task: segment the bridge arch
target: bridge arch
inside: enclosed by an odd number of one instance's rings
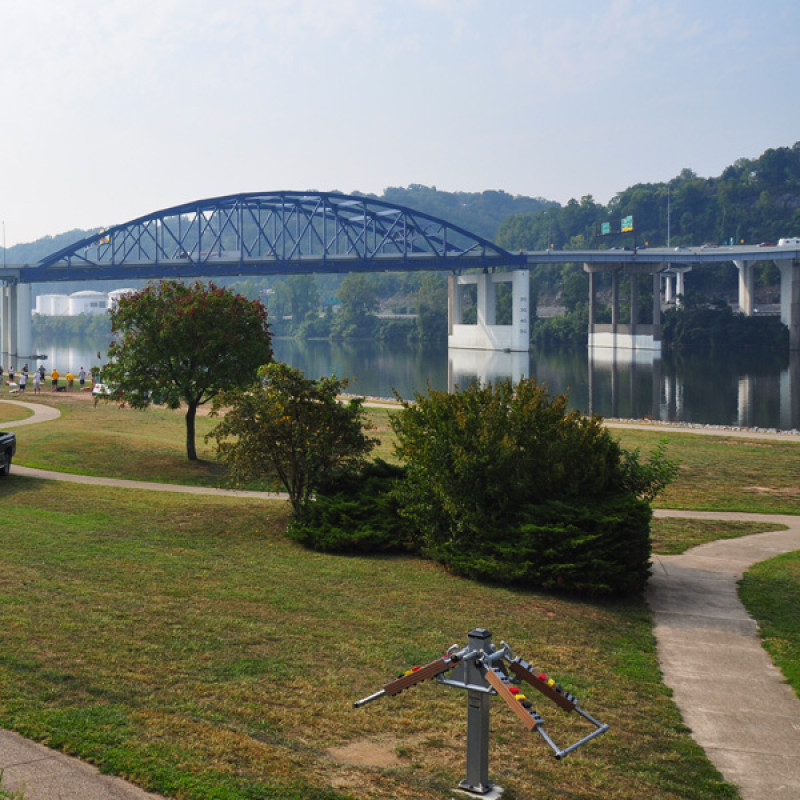
[[[280,191],[236,194],[201,200],[164,209],[99,232],[74,243],[33,264],[20,267],[20,282],[176,277],[192,277],[303,272],[341,272],[375,270],[460,270],[524,264],[524,255],[510,253],[486,239],[442,219],[406,207],[363,196],[332,193]]]

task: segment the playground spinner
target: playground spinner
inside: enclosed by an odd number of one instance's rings
[[[503,640],[499,648],[491,642],[491,633],[482,627],[469,632],[467,646],[452,645],[445,655],[427,664],[413,668],[385,684],[381,690],[358,701],[353,705],[358,708],[383,697],[390,697],[426,680],[435,678],[437,682],[468,691],[466,778],[459,783],[459,790],[469,793],[499,797],[503,790],[488,779],[489,715],[491,696],[498,696],[508,705],[528,730],[537,732],[552,749],[556,759],[561,759],[609,729],[608,725],[600,723],[580,706],[577,699],[544,673],[536,671],[529,663],[515,656],[510,646]],[[581,739],[561,749],[546,731],[543,718],[518,686],[522,681],[549,699],[565,712],[576,712],[592,726],[593,730]]]

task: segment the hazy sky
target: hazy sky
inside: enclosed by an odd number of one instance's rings
[[[0,213],[8,246],[68,230],[112,225],[183,202],[230,193],[287,189],[381,192],[386,187],[420,183],[451,191],[497,189],[564,202],[590,193],[602,204],[632,183],[665,181],[687,167],[704,177],[717,175],[738,157],[754,158],[770,147],[790,146],[800,139],[800,98],[796,87],[800,63],[800,2],[796,0],[37,0],[0,0]]]

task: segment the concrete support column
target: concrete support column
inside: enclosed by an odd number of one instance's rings
[[[673,275],[669,273],[664,273],[665,290],[664,295],[664,301],[667,305],[674,301],[673,281]]]
[[[615,268],[612,272],[612,318],[611,322],[612,328],[612,332],[616,337],[617,329],[619,322],[619,270]]]
[[[794,273],[793,264],[794,262],[790,260],[775,260],[774,263],[778,267],[780,274],[780,314],[781,322],[791,329],[793,286],[793,277]]]
[[[452,348],[463,348],[494,351],[529,352],[530,311],[529,270],[516,270],[509,273],[485,273],[460,276],[450,275],[448,279],[448,346]],[[510,283],[512,291],[512,324],[497,325],[496,298],[498,283]],[[463,292],[467,286],[475,286],[477,294],[477,324],[465,325],[463,321]]]
[[[18,317],[17,294],[17,283],[3,285],[2,294],[2,353],[7,367],[17,359],[18,345]]]
[[[588,273],[589,281],[589,318],[590,334],[593,333],[593,327],[595,323],[596,295],[595,272],[589,270],[589,264],[584,264],[584,270]]]
[[[478,324],[489,326],[495,325],[496,317],[496,284],[491,280],[491,276],[485,272],[479,275],[477,287],[477,304]]]
[[[671,295],[671,299],[674,299],[677,308],[682,305],[682,299],[685,293],[685,274],[693,269],[691,266],[678,266],[670,265],[670,275],[674,278],[675,286],[674,295]],[[668,287],[669,285],[669,276],[668,278]]]
[[[463,323],[463,306],[461,288],[458,283],[456,274],[450,273],[448,276],[448,335],[453,335],[453,325]]]
[[[789,262],[781,262],[781,265],[786,264],[786,266],[781,268],[781,318],[784,322],[784,304],[788,307],[788,320],[784,323],[789,327],[790,337],[790,351],[800,351],[800,261],[796,260]],[[786,299],[784,302],[784,290],[786,295]]]
[[[530,304],[530,270],[517,270],[513,272],[512,285],[512,329],[517,332],[520,341],[517,349],[528,352],[530,340],[531,309]]]
[[[676,305],[682,305],[682,299],[685,293],[685,283],[684,276],[685,270],[681,269],[678,269],[676,275]]]
[[[17,347],[18,359],[27,360],[33,353],[32,326],[32,286],[28,283],[19,283],[17,286],[18,337],[17,342]]]
[[[735,260],[733,262],[739,271],[739,310],[747,316],[752,316],[753,312],[754,284],[754,266],[753,262],[739,261]]]
[[[662,334],[661,325],[661,309],[660,286],[660,273],[653,273],[653,296],[652,317],[653,339],[660,343]]]

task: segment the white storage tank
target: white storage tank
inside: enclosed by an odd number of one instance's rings
[[[100,292],[87,290],[85,291],[76,292],[69,296],[69,316],[77,316],[81,314],[104,314],[107,310],[107,294]]]

